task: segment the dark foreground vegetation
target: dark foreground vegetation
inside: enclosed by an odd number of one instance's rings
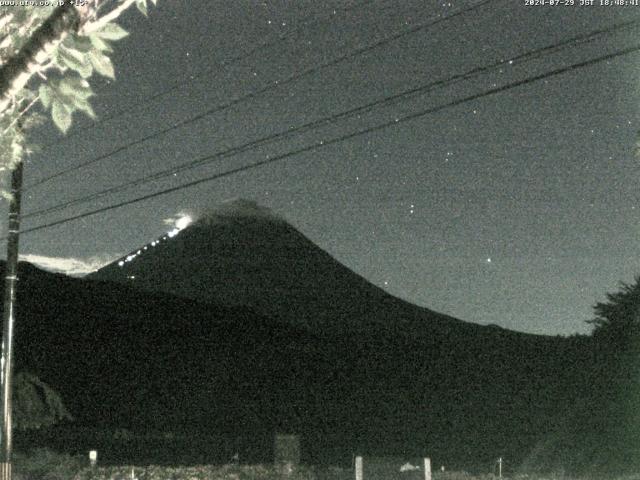
[[[367,311],[340,330],[326,333],[255,312],[253,308],[222,305],[138,290],[129,286],[72,279],[23,265],[16,335],[16,364],[57,391],[74,421],[63,419],[59,425],[17,434],[16,445],[25,451],[37,445],[84,457],[89,449],[99,449],[103,465],[176,465],[225,464],[237,452],[244,463],[269,464],[273,432],[297,433],[302,441],[302,464],[348,468],[355,454],[429,456],[436,465],[446,465],[448,470],[490,474],[498,457],[504,458],[510,474],[551,475],[613,477],[640,471],[640,381],[638,327],[640,300],[638,284],[628,286],[597,307],[594,335],[565,338],[528,335],[490,326],[478,326],[435,314],[429,322],[402,304],[397,310],[385,295],[374,300],[389,315],[398,314],[399,326],[366,324]]]
[[[354,469],[347,467],[315,467],[301,466],[291,469],[270,464],[244,465],[229,464],[221,465],[170,466],[150,465],[143,466],[135,465],[125,465],[106,467],[92,467],[88,465],[86,457],[58,454],[46,449],[36,449],[27,454],[16,454],[14,466],[16,480],[354,480]],[[612,480],[640,480],[640,474],[628,474],[610,477],[594,476],[575,477],[560,471],[534,475],[518,473],[507,473],[501,477],[505,480],[601,480],[605,478]],[[465,471],[446,471],[434,470],[432,474],[432,480],[497,480],[501,478],[494,472],[472,474]],[[365,480],[384,480],[379,478],[368,478]]]

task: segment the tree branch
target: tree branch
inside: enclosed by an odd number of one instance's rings
[[[6,35],[4,35],[0,41],[0,50],[5,50],[11,46],[15,36],[22,37],[26,37],[28,33],[32,30],[36,21],[35,17],[30,17],[27,23],[19,24],[18,26],[10,25],[13,27],[13,31],[9,31]],[[16,46],[15,50],[18,50]]]
[[[14,15],[12,14],[5,14],[1,17],[0,18],[0,29],[4,29],[13,19]]]
[[[3,135],[7,133],[11,127],[21,120],[24,115],[32,108],[39,99],[39,95],[37,95],[22,111],[18,113],[18,114],[7,127],[2,133]]]
[[[0,69],[0,115],[4,112],[9,104],[12,97],[25,87],[30,78],[37,72],[40,65],[50,56],[53,51],[66,37],[71,32],[76,32],[80,26],[81,15],[72,2],[66,2],[61,6],[56,8],[52,14],[41,26],[37,28],[29,39],[16,55],[8,60]]]
[[[95,21],[85,23],[80,32],[82,35],[87,35],[102,28],[107,24],[112,21],[116,19],[127,9],[136,1],[134,0],[124,0],[120,5],[112,10],[108,13],[103,15]]]

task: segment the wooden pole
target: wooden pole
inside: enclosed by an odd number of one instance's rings
[[[23,162],[19,162],[12,172],[11,181],[11,189],[12,197],[9,207],[9,216],[7,250],[7,257],[5,269],[5,283],[3,321],[2,346],[0,358],[0,380],[2,411],[0,419],[0,480],[11,480],[12,434],[12,369],[13,357],[12,353],[13,329],[16,312],[16,295],[18,276],[18,249]]]
[[[432,480],[431,462],[429,457],[425,457],[423,461],[424,475],[424,480]]]
[[[355,480],[363,480],[363,457],[361,456],[356,456],[355,459]]]

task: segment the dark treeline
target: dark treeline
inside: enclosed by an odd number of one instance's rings
[[[594,319],[590,322],[594,328],[590,338],[587,382],[583,384],[584,395],[578,398],[570,413],[560,425],[560,429],[543,443],[531,461],[539,465],[550,466],[571,472],[586,473],[597,471],[613,473],[637,472],[640,466],[640,278],[638,276],[633,284],[622,283],[619,291],[607,294],[607,300],[596,304],[594,308]]]

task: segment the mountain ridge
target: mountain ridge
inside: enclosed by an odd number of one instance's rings
[[[386,329],[374,329],[353,335],[327,335],[271,317],[263,316],[247,307],[231,307],[137,289],[125,284],[70,278],[21,264],[15,342],[16,366],[31,371],[59,392],[80,427],[125,428],[137,431],[216,431],[232,438],[254,432],[280,431],[299,432],[306,438],[305,457],[322,462],[334,462],[336,452],[404,452],[418,448],[442,463],[474,464],[501,455],[523,459],[558,423],[588,380],[584,378],[589,360],[585,355],[588,339],[547,338],[483,328],[457,329],[457,323],[437,325],[422,336],[391,334]]]
[[[61,391],[72,412],[83,424],[141,429],[202,429],[226,432],[231,436],[254,431],[290,431],[314,440],[306,447],[316,459],[337,451],[402,453],[418,447],[428,450],[434,461],[478,463],[502,456],[521,460],[560,423],[588,383],[590,339],[541,336],[464,322],[397,299],[340,264],[285,221],[273,221],[270,213],[245,204],[239,216],[232,207],[210,220],[185,224],[113,263],[88,278],[73,279],[22,265],[16,337],[18,364],[29,367],[46,382]]]
[[[391,324],[413,330],[422,322],[427,329],[429,321],[454,324],[456,328],[472,329],[484,327],[416,305],[390,294],[339,262],[281,217],[252,201],[238,200],[210,210],[183,229],[175,229],[91,274],[85,278],[132,284],[147,291],[161,291],[188,298],[231,305],[248,305],[265,315],[277,317],[296,325],[303,325],[315,332],[353,333],[372,327],[392,330]]]

